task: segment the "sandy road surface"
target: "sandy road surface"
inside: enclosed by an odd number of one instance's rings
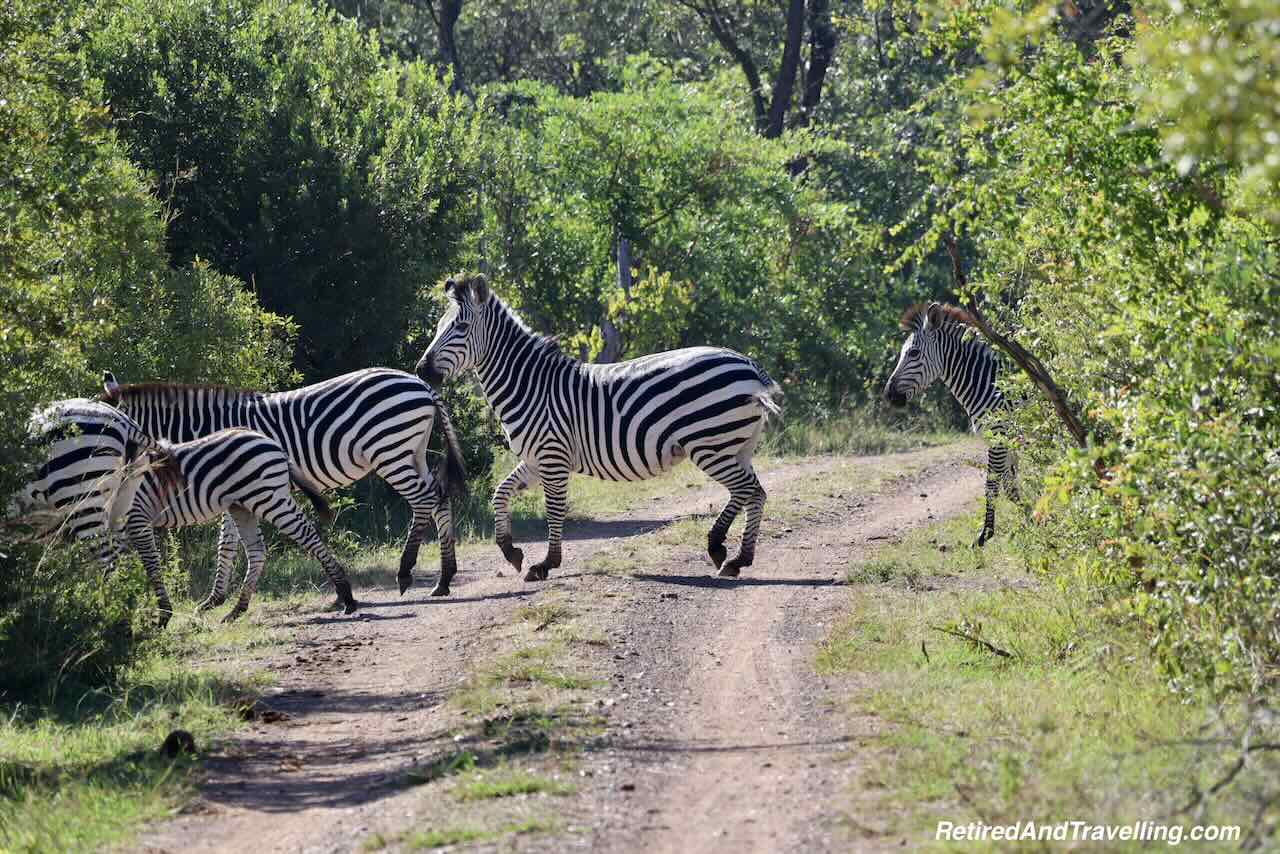
[[[767,511],[756,563],[738,580],[713,579],[694,546],[665,547],[658,558],[623,575],[580,572],[586,560],[722,500],[713,488],[658,501],[616,517],[566,524],[565,566],[546,583],[531,586],[511,577],[495,548],[466,556],[449,599],[428,598],[429,577],[400,598],[392,588],[359,591],[364,608],[358,618],[298,613],[287,620],[292,640],[263,661],[222,663],[229,667],[267,667],[276,677],[266,703],[284,719],[261,721],[207,761],[200,801],[189,813],[151,830],[138,847],[151,851],[354,851],[376,831],[391,841],[401,830],[446,822],[452,810],[438,784],[405,787],[405,773],[453,750],[472,721],[447,700],[475,664],[498,651],[513,610],[557,594],[571,599],[606,641],[573,651],[599,680],[589,702],[600,714],[599,732],[577,753],[575,794],[555,800],[560,819],[556,832],[502,837],[482,845],[507,850],[714,851],[849,850],[863,821],[850,813],[861,770],[857,742],[876,731],[877,721],[834,706],[833,697],[813,668],[814,648],[850,595],[842,582],[849,561],[903,530],[962,511],[981,493],[982,474],[964,460],[975,453],[967,446],[845,461],[889,474],[874,490],[852,488],[804,497],[804,521],[775,521]],[[774,503],[831,467],[830,459],[783,464],[762,477]]]

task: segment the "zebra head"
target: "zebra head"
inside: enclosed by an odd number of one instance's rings
[[[484,276],[477,275],[469,277],[450,277],[445,284],[445,292],[449,299],[448,307],[438,323],[435,336],[416,366],[415,371],[420,378],[433,385],[438,385],[474,366],[485,342],[484,317],[485,310],[492,296]]]
[[[925,391],[942,373],[943,363],[941,349],[938,345],[938,333],[944,322],[944,308],[936,301],[927,305],[912,306],[903,317],[900,325],[910,333],[903,344],[897,364],[885,387],[884,396],[893,406],[902,406]]]

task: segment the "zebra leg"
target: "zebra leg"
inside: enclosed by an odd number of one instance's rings
[[[437,584],[428,595],[436,597],[449,595],[451,582],[457,570],[455,547],[455,535],[449,498],[440,487],[439,481],[437,480],[431,484],[437,498],[433,513],[441,554],[441,572]]]
[[[695,451],[690,457],[705,473],[728,489],[731,497],[708,533],[708,555],[722,576],[732,577],[737,575],[740,568],[751,564],[754,554],[754,545],[765,496],[763,488],[749,463],[744,463],[736,456],[705,457]],[[724,544],[729,529],[743,507],[749,505],[753,508],[754,520],[749,510],[748,526],[739,555],[726,564],[727,551]]]
[[[354,613],[358,607],[345,571],[327,547],[312,524],[290,498],[263,512],[262,518],[317,559],[336,590],[338,600],[346,614]],[[259,562],[258,570],[253,573],[251,586],[250,575],[246,574],[245,588],[236,607],[237,612],[243,612],[256,586],[258,573],[262,569]],[[245,526],[237,519],[243,540]],[[245,540],[246,550],[249,544]],[[253,527],[257,530],[256,521]],[[249,519],[254,520],[250,513]],[[228,614],[229,619],[235,618]]]
[[[172,616],[172,608],[162,576],[160,555],[156,544],[155,531],[149,520],[139,515],[130,517],[126,527],[129,541],[140,557],[149,582],[156,596],[158,604],[158,628],[162,629],[166,627]]]
[[[561,564],[561,542],[563,523],[567,507],[568,472],[555,472],[550,474],[544,473],[541,479],[545,497],[547,527],[548,533],[548,550],[545,559],[530,567],[525,576],[524,581],[546,580],[551,569],[558,568]]]
[[[754,551],[767,494],[757,477],[755,487],[747,504],[747,518],[739,553],[722,567],[718,574],[724,577],[738,577],[741,568],[752,566],[754,559]]]
[[[209,595],[197,607],[197,611],[205,611],[223,604],[226,599],[229,580],[240,543],[236,524],[228,511],[223,514],[219,535],[215,574]]]
[[[496,487],[492,502],[495,521],[495,535],[497,544],[501,550],[505,559],[512,565],[518,574],[522,569],[523,551],[513,545],[510,517],[510,503],[513,497],[531,484],[532,480],[530,472],[526,464],[522,462]]]
[[[423,465],[420,469],[417,452],[408,452],[391,460],[376,465],[376,472],[409,503],[413,516],[403,549],[397,578],[401,595],[413,584],[413,569],[416,564],[421,544],[427,535],[438,501],[433,479]],[[444,551],[442,543],[442,575],[447,571],[451,577],[457,566],[445,568],[444,563]]]
[[[995,500],[998,494],[1008,460],[1008,448],[1001,445],[994,445],[989,448],[987,476],[985,492],[985,511],[983,527],[973,545],[976,549],[982,547],[995,535]]]
[[[239,618],[246,610],[257,585],[265,560],[265,545],[255,516],[243,507],[238,506],[231,509],[227,514],[233,521],[246,552],[246,571],[240,594],[236,603],[223,619],[222,623],[229,623]]]
[[[1004,473],[1003,482],[1006,493],[1011,500],[1016,503],[1021,504],[1021,496],[1016,477],[1016,462],[1014,453],[1011,449],[1008,451],[1006,468]]]

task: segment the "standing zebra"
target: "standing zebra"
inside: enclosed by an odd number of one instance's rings
[[[140,557],[159,604],[161,628],[168,622],[173,610],[163,583],[155,528],[176,528],[208,521],[224,514],[232,520],[247,555],[246,573],[240,596],[222,622],[232,622],[246,610],[263,568],[266,552],[257,520],[265,520],[320,561],[348,615],[358,609],[346,574],[289,493],[291,481],[309,498],[324,521],[331,521],[333,513],[316,484],[312,483],[275,440],[252,430],[231,428],[180,444],[160,443],[160,447],[143,452],[138,472],[124,474],[124,484],[111,508],[113,528],[119,528],[122,515],[124,533]]]
[[[634,481],[655,477],[686,457],[731,492],[729,500],[708,534],[708,552],[721,576],[733,577],[751,563],[766,494],[750,462],[769,414],[780,411],[773,399],[781,390],[753,360],[729,350],[706,347],[682,349],[615,364],[586,364],[561,354],[554,341],[531,332],[511,309],[490,291],[483,276],[446,281],[445,292],[452,300],[416,370],[420,377],[437,384],[474,367],[486,396],[521,462],[497,487],[493,498],[496,538],[505,558],[520,572],[524,552],[511,544],[510,501],[515,493],[540,481],[546,498],[548,537],[547,558],[529,568],[525,581],[541,580],[561,564],[561,539],[569,473],[583,473],[607,480]],[[727,562],[724,541],[730,525],[745,505],[748,518],[739,554]]]
[[[134,421],[114,408],[94,400],[80,398],[58,401],[34,410],[27,429],[31,440],[44,448],[44,460],[10,504],[7,515],[11,523],[36,525],[32,539],[45,539],[61,535],[76,539],[93,540],[98,558],[110,568],[119,548],[110,536],[106,513],[113,492],[119,485],[119,468],[141,448],[157,446]]]
[[[369,368],[290,391],[267,394],[215,386],[159,383],[121,386],[107,373],[103,398],[136,420],[146,433],[179,444],[232,426],[256,430],[279,443],[302,475],[322,490],[344,486],[374,471],[408,501],[414,514],[401,558],[398,577],[401,594],[410,586],[420,545],[434,518],[441,547],[441,574],[432,596],[446,596],[456,569],[454,534],[448,495],[465,489],[465,473],[458,441],[445,408],[430,387],[409,373],[383,368]],[[237,548],[237,523],[229,515],[223,519],[213,591],[200,607],[210,608],[225,602],[227,581]],[[426,460],[428,442],[438,413],[444,437],[445,457],[433,477]]]
[[[902,315],[899,325],[910,333],[903,345],[897,365],[885,387],[885,398],[895,406],[902,406],[921,394],[931,383],[940,378],[969,416],[973,432],[977,433],[985,416],[1009,405],[996,385],[999,364],[991,348],[972,332],[974,321],[968,313],[954,306],[934,302],[911,305]],[[983,527],[974,544],[980,548],[995,534],[995,499],[1002,485],[1013,500],[1018,498],[1013,457],[1006,443],[996,442],[989,447],[986,489],[986,505]]]

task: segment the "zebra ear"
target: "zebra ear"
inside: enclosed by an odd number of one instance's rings
[[[490,296],[490,292],[487,280],[483,274],[478,274],[470,279],[469,283],[474,300],[478,304],[483,304],[487,302]]]
[[[457,276],[450,276],[445,283],[445,292],[448,297],[460,302],[466,298],[468,293],[468,282],[465,278],[461,278]]]
[[[106,397],[110,400],[115,400],[118,396],[120,391],[120,387],[113,374],[108,370],[104,370],[103,375],[103,383]]]
[[[943,321],[943,312],[941,304],[934,302],[928,306],[926,314],[927,326],[931,328],[936,328],[941,326]]]

